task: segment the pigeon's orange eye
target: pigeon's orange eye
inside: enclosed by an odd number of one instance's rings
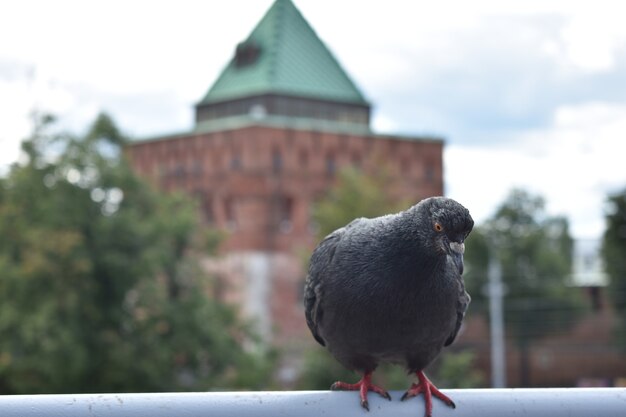
[[[434,229],[438,232],[439,232],[443,231],[443,227],[440,223],[436,222],[434,225]]]

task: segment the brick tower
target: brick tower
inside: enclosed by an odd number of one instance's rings
[[[365,171],[375,172],[381,161],[386,165],[393,191],[417,203],[423,197],[443,194],[442,165],[443,142],[439,139],[374,133],[370,128],[370,105],[334,57],[290,0],[276,0],[249,36],[236,47],[234,55],[216,81],[196,107],[196,125],[190,132],[135,141],[128,149],[135,170],[167,190],[185,190],[199,199],[206,224],[226,231],[228,236],[222,247],[223,255],[216,259],[207,259],[207,265],[223,283],[223,297],[240,305],[244,314],[254,319],[261,334],[268,340],[285,345],[300,340],[306,333],[301,297],[304,275],[299,249],[310,250],[316,242],[310,214],[312,203],[326,192],[333,183],[336,172],[344,167],[355,166]]]

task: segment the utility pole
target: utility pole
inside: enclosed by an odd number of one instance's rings
[[[503,305],[504,287],[502,283],[502,274],[500,262],[494,254],[490,253],[488,272],[488,289],[490,318],[491,352],[492,388],[502,388],[506,387],[505,339],[504,334]]]

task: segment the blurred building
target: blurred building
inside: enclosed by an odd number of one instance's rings
[[[303,269],[304,253],[308,254],[316,242],[315,226],[311,221],[311,207],[333,184],[338,171],[349,165],[374,174],[385,164],[391,192],[414,201],[443,193],[442,139],[435,138],[379,134],[370,129],[371,105],[290,0],[276,0],[249,36],[235,48],[233,56],[205,96],[195,107],[196,123],[192,131],[136,141],[128,149],[134,169],[166,190],[185,190],[200,201],[206,225],[228,231],[222,257],[207,260],[207,266],[221,279],[221,297],[242,306],[247,316],[255,319],[263,336],[283,346],[291,342],[310,339],[303,316],[301,296],[305,273]]]
[[[574,241],[573,255],[572,278],[574,285],[584,287],[605,287],[608,283],[608,278],[604,270],[601,253],[601,249],[602,241],[598,239],[578,239]]]
[[[506,363],[507,387],[599,386],[626,386],[626,358],[623,350],[617,346],[615,332],[620,323],[611,304],[607,290],[609,279],[604,270],[601,252],[602,241],[597,239],[579,239],[574,241],[572,259],[571,291],[582,291],[587,307],[585,313],[571,326],[563,325],[562,329],[532,342],[528,349],[528,362],[522,361],[519,347],[512,336],[507,334],[506,343]],[[462,332],[452,349],[471,349],[476,355],[477,366],[488,374],[491,370],[490,357],[489,323],[484,315],[473,314],[471,309]]]
[[[529,347],[527,369],[522,369],[523,363],[520,351],[513,338],[507,332],[506,345],[506,371],[508,387],[561,387],[584,386],[624,386],[626,379],[626,363],[624,352],[615,344],[615,330],[619,322],[611,306],[603,287],[597,293],[585,287],[581,289],[586,295],[591,308],[574,325],[532,342]],[[471,307],[469,316],[464,325],[463,331],[451,349],[456,350],[470,349],[475,354],[476,366],[483,371],[488,380],[491,371],[489,329],[488,317],[480,314],[472,314]]]

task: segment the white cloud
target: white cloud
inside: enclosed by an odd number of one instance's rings
[[[616,51],[626,44],[626,35],[623,18],[626,11],[623,3],[617,2],[610,4],[608,8],[594,2],[588,2],[571,17],[568,23],[561,31],[565,55],[570,64],[579,69],[592,72],[597,71],[606,71],[614,68]]]
[[[560,108],[556,111],[552,125],[542,130],[523,132],[508,138],[504,138],[501,147],[471,147],[450,145],[445,152],[447,183],[449,195],[462,201],[470,207],[479,221],[483,221],[493,214],[495,207],[502,202],[510,189],[519,186],[546,197],[548,210],[551,214],[566,215],[572,223],[574,236],[581,238],[599,238],[604,230],[603,207],[607,194],[626,187],[626,170],[624,166],[626,143],[622,138],[626,135],[626,105],[614,105],[606,103],[589,103],[581,105]]]

